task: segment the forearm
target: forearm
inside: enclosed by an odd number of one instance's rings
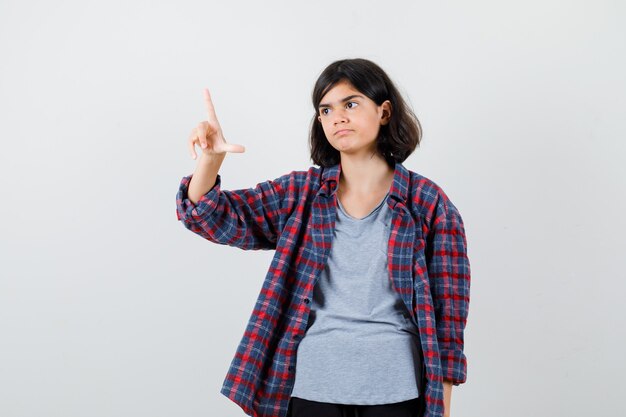
[[[198,200],[212,188],[215,184],[217,175],[226,154],[227,153],[221,154],[208,156],[202,153],[199,159],[197,166],[189,184],[188,193],[188,198],[193,204],[197,204]]]
[[[467,375],[467,360],[464,354],[464,331],[468,314],[470,291],[470,266],[467,254],[467,243],[462,219],[458,211],[450,200],[440,199],[436,207],[427,240],[427,264],[432,298],[435,310],[435,318],[439,351],[442,369],[442,375],[444,379],[457,385],[465,382]]]
[[[450,416],[450,412],[451,394],[453,385],[452,381],[446,380],[443,381],[444,391],[444,417],[448,417]]]

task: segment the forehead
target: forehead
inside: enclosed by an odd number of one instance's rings
[[[355,89],[353,85],[349,81],[343,80],[337,83],[330,89],[324,95],[320,101],[324,101],[328,99],[341,98],[347,95],[358,94],[363,95],[362,93]]]

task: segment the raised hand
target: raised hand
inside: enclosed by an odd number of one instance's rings
[[[222,130],[219,124],[211,98],[209,91],[206,87],[203,91],[205,103],[207,111],[208,119],[199,123],[197,127],[192,130],[188,140],[188,146],[192,158],[196,159],[195,145],[199,146],[202,150],[203,155],[207,156],[212,155],[223,154],[230,152],[240,153],[245,152],[245,147],[241,145],[227,143],[223,135]]]

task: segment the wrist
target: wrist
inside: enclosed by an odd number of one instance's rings
[[[204,169],[218,171],[221,166],[226,154],[202,154],[198,160],[197,165]]]

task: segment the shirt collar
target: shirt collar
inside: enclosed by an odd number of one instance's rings
[[[393,182],[389,192],[389,195],[398,201],[406,203],[408,193],[409,175],[408,169],[401,163],[396,161],[395,164]],[[322,185],[318,193],[319,194],[327,196],[335,193],[340,176],[341,168],[341,163],[339,163],[329,167],[322,168]]]

